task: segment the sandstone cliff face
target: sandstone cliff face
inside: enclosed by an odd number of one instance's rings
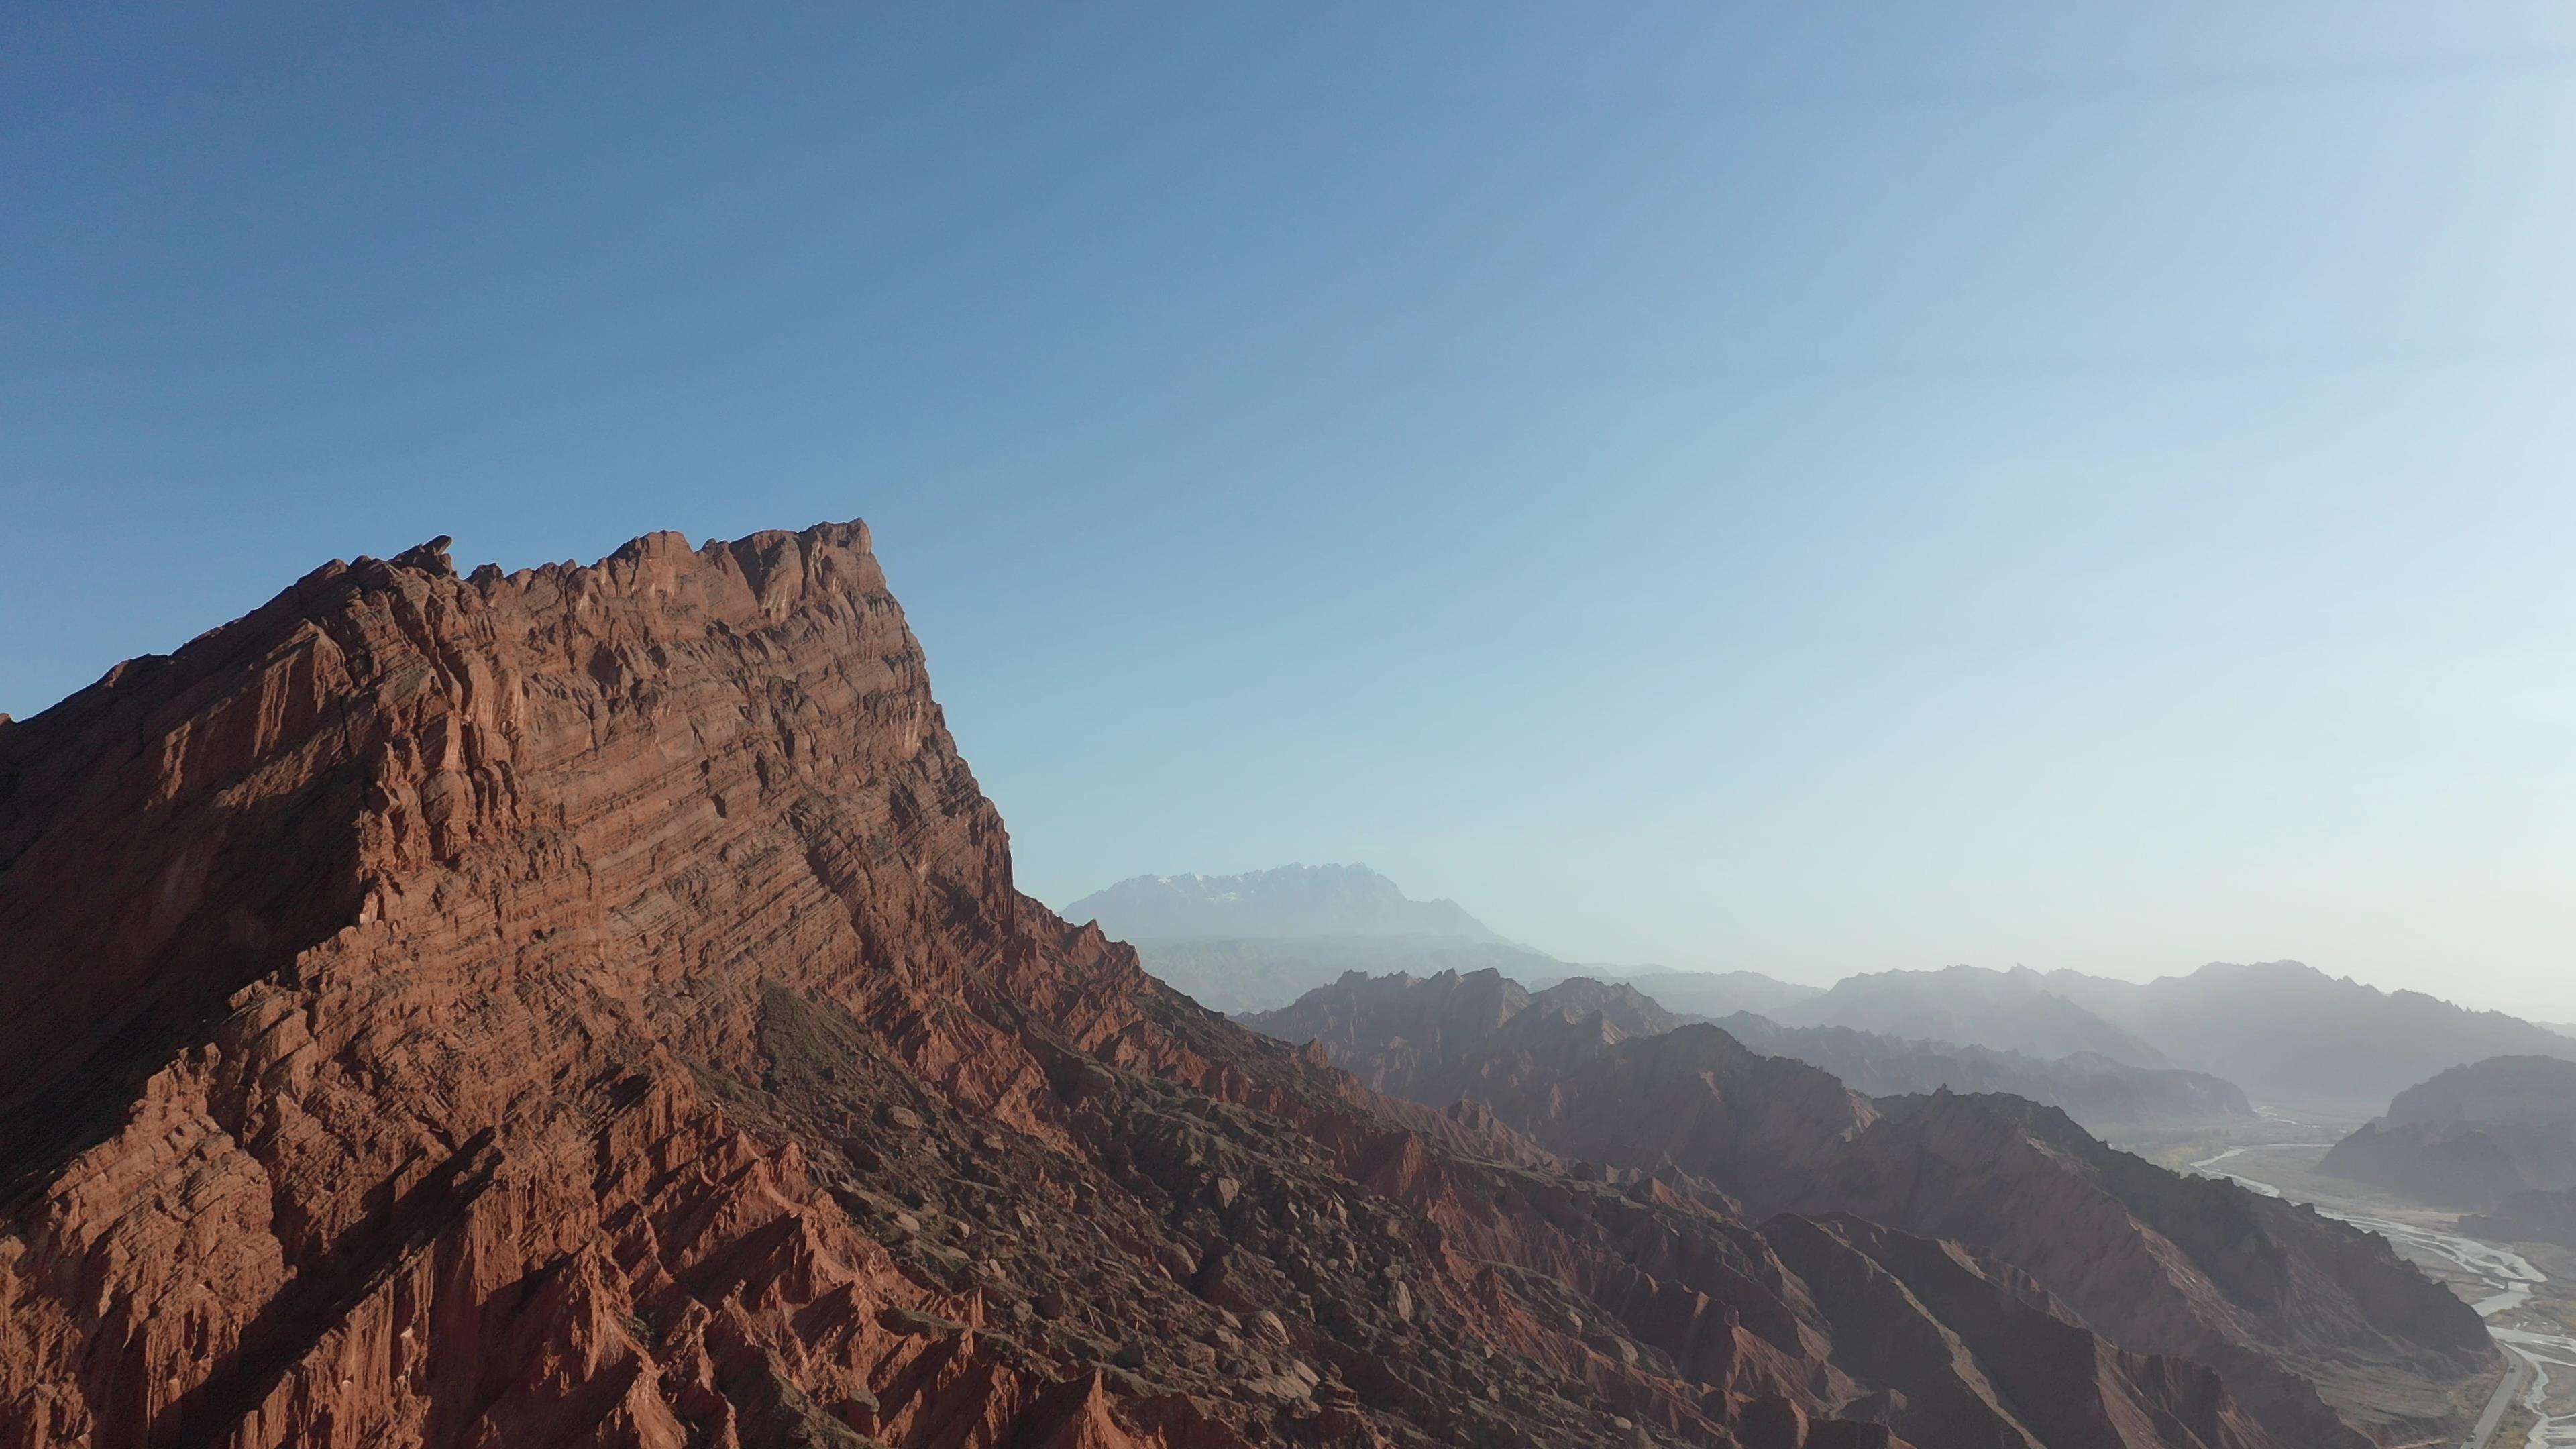
[[[1700,1175],[1574,1172],[1490,1114],[1402,1105],[1157,987],[1127,948],[1067,925],[1013,889],[1003,826],[954,750],[913,641],[856,524],[704,546],[656,534],[595,565],[457,577],[440,546],[318,570],[260,610],[0,733],[0,1446],[749,1446],[1696,1445],[1828,1449],[1943,1444],[2292,1449],[2239,1411],[2206,1368],[2112,1350],[2000,1263],[1858,1223],[1745,1222]]]
[[[2447,1431],[2459,1403],[2497,1370],[2495,1351],[2474,1311],[2397,1258],[2385,1241],[2221,1180],[2181,1177],[2096,1142],[2059,1111],[2013,1097],[1942,1094],[1869,1101],[1804,1063],[1758,1054],[1709,1024],[1638,1036],[1610,1027],[1607,1017],[1532,1012],[1487,1030],[1495,993],[1437,979],[1351,983],[1255,1021],[1306,1032],[1364,1078],[1431,1104],[1468,1097],[1553,1152],[1614,1168],[1679,1170],[1758,1210],[1850,1215],[1965,1247],[2012,1266],[2114,1345],[2216,1366],[2244,1409],[2287,1443],[2322,1446],[2412,1442]]]

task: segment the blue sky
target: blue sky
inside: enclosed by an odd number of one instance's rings
[[[319,561],[455,534],[461,563],[589,559],[660,527],[704,537],[866,516],[965,750],[1012,825],[1024,887],[1058,903],[1128,874],[1360,859],[1571,958],[1763,969],[1798,978],[1963,960],[2151,975],[2211,960],[2293,956],[2363,979],[2576,1020],[2576,64],[2576,6],[2472,3],[1925,7],[644,7],[11,7],[0,41],[0,705],[18,715],[254,605]]]

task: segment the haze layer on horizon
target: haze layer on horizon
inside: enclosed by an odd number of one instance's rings
[[[2216,959],[2297,958],[2378,984],[2575,1020],[2576,498],[2576,11],[2564,6],[2176,5],[2122,17],[2087,7],[1976,5],[1858,15],[1431,8],[600,13],[16,10],[0,53],[0,517],[0,710],[30,715],[129,655],[171,649],[328,559],[455,534],[460,562],[590,559],[651,528],[712,536],[866,516],[968,757],[1012,824],[1023,888],[1057,903],[1134,874],[1357,859],[1567,959],[1760,969],[1799,979],[1962,960],[2149,977]]]

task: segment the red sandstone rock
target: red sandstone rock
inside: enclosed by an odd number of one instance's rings
[[[1219,1020],[1150,981],[1127,948],[1067,925],[1013,889],[1003,825],[956,754],[912,639],[856,524],[707,545],[656,534],[595,565],[457,577],[439,544],[316,571],[261,609],[0,733],[0,1449],[140,1446],[1187,1446],[1332,1444],[1901,1446],[1887,1425],[1931,1425],[1919,1442],[2292,1449],[2234,1421],[2213,1382],[2108,1349],[1999,1267],[1862,1226],[1786,1221],[1766,1237],[1699,1179],[1578,1176],[1497,1119],[1381,1100],[1317,1059]],[[2006,1379],[2041,1348],[2077,1366],[2063,1400],[2099,1417],[2043,1441]]]

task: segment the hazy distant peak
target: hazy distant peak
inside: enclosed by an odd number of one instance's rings
[[[2268,979],[2282,981],[2351,981],[2348,977],[2338,978],[2304,962],[2290,959],[2244,963],[2215,961],[2203,965],[2194,975],[2212,978]]]
[[[1063,913],[1071,920],[1097,919],[1107,934],[1128,940],[1249,939],[1422,936],[1488,943],[1503,939],[1451,900],[1410,900],[1394,882],[1362,864],[1292,865],[1227,877],[1187,874],[1132,877],[1068,904]]]
[[[2334,1110],[2376,1111],[2401,1089],[2453,1066],[2504,1055],[2576,1055],[2576,1042],[2504,1013],[2468,1008],[2419,991],[2387,991],[2292,959],[2245,963],[2211,962],[2191,972],[2137,985],[2065,971],[2047,973],[2047,985],[2166,1051],[2177,1064],[2226,1076],[2263,1101]]]
[[[1927,1038],[2021,1053],[2046,1061],[2090,1051],[2141,1068],[2169,1066],[2165,1053],[2145,1039],[2106,1020],[2094,1010],[2054,988],[2055,980],[2017,967],[2012,972],[1961,964],[1930,970],[1894,970],[1847,977],[1822,994],[1799,1001],[1772,1015],[1786,1026],[1842,1026],[1896,1037]]]

